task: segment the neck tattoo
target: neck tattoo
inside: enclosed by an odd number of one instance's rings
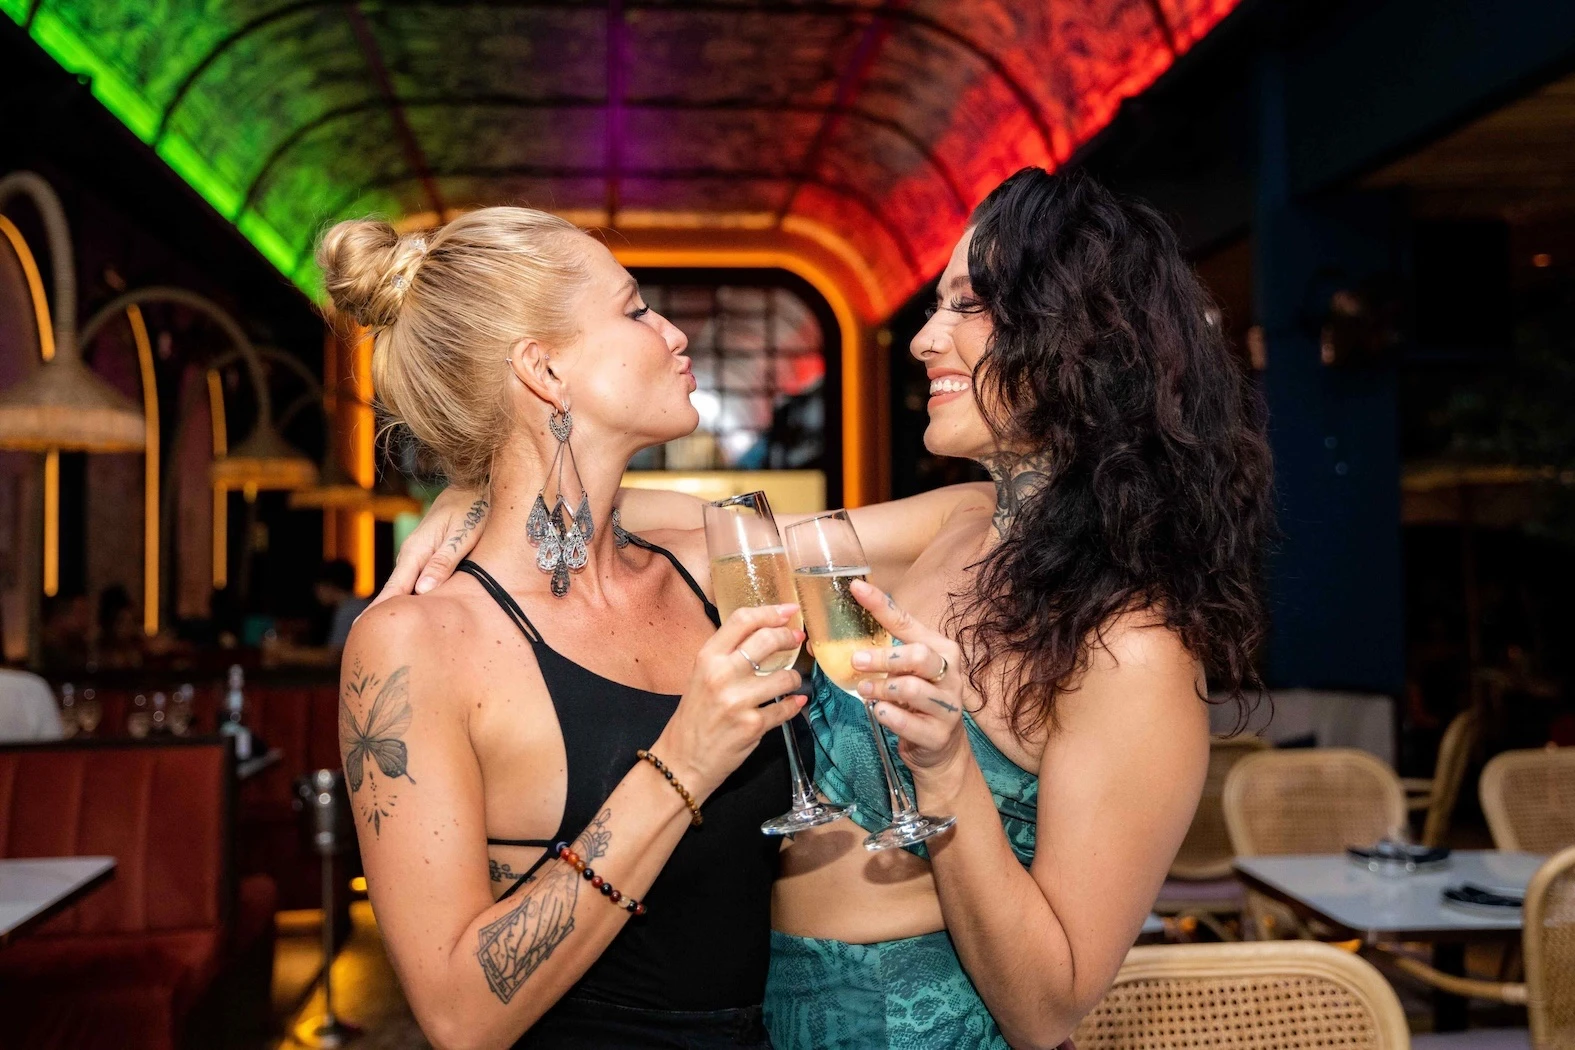
[[[983,461],[996,486],[996,506],[993,518],[993,525],[998,536],[1004,537],[1025,502],[1049,482],[1050,457],[1047,452],[1023,455],[1015,453],[1000,453],[988,460]]]

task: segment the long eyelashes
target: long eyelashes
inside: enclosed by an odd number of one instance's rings
[[[933,318],[935,314],[943,310],[965,315],[980,312],[983,308],[983,304],[976,300],[968,299],[966,300],[958,300],[948,304],[933,303],[924,307],[924,315],[927,320]]]
[[[630,314],[628,315],[631,319],[638,320],[642,318],[650,312],[650,306],[641,306]]]

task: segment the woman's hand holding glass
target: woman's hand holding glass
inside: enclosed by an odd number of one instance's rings
[[[796,604],[741,608],[732,613],[699,651],[691,682],[666,727],[650,748],[671,770],[697,800],[703,802],[753,752],[763,735],[781,726],[802,709],[806,697],[790,696],[775,704],[769,702],[799,688],[802,678],[791,668],[760,675],[753,664],[781,651],[795,651],[803,644],[804,632],[794,626],[800,611]]]
[[[959,770],[958,764],[972,759],[963,724],[963,710],[977,699],[962,669],[961,649],[954,641],[918,622],[881,590],[861,580],[852,585],[852,594],[892,636],[905,644],[898,647],[859,650],[851,656],[854,670],[882,674],[885,678],[866,678],[858,684],[859,694],[874,705],[874,717],[899,737],[899,754],[921,786]]]

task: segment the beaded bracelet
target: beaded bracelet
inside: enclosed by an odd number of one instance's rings
[[[699,805],[687,789],[676,778],[672,771],[654,754],[641,748],[637,753],[637,757],[652,764],[667,780],[680,795],[691,812],[691,825],[696,828],[703,824],[703,816]]]
[[[613,903],[636,916],[646,915],[646,906],[631,896],[624,896],[608,882],[594,872],[571,848],[567,842],[559,842],[555,848],[555,855],[569,864],[599,891]]]

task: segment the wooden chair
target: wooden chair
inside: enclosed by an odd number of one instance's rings
[[[1270,745],[1263,738],[1249,735],[1215,738],[1211,742],[1209,765],[1200,802],[1153,910],[1162,915],[1189,918],[1209,927],[1220,939],[1237,939],[1221,921],[1240,913],[1245,899],[1244,890],[1231,871],[1234,856],[1224,818],[1222,799],[1226,776],[1240,759],[1266,749]]]
[[[1232,768],[1226,778],[1222,809],[1230,840],[1237,856],[1341,853],[1347,845],[1369,844],[1406,826],[1406,800],[1400,780],[1390,767],[1367,752],[1353,749],[1273,749],[1243,758]],[[1263,938],[1282,930],[1299,936],[1306,932],[1287,908],[1249,890],[1246,913],[1250,933]]]
[[[1548,854],[1575,844],[1575,747],[1507,751],[1496,756],[1484,767],[1479,788],[1481,803],[1495,844],[1499,849]]]
[[[1292,1050],[1333,1047],[1403,1050],[1410,1045],[1407,1024],[1397,996],[1379,972],[1362,958],[1325,944],[1308,941],[1138,947],[1130,951],[1110,991],[1078,1027],[1073,1040],[1079,1050],[1169,1050],[1176,1047],[1250,1047]]]
[[[1412,811],[1426,810],[1421,843],[1430,846],[1441,846],[1445,844],[1453,814],[1471,757],[1480,739],[1481,714],[1477,708],[1470,708],[1455,716],[1447,726],[1439,745],[1433,776],[1429,778],[1404,778],[1402,783],[1406,791],[1412,794],[1407,807]]]
[[[1534,1050],[1570,1050],[1575,1047],[1575,847],[1570,847],[1547,860],[1532,878],[1525,895],[1523,947],[1527,980],[1523,983],[1490,982],[1444,974],[1419,961],[1402,955],[1390,956],[1398,969],[1453,994],[1527,1006],[1529,1025],[1529,1041]],[[1414,1042],[1417,1050],[1450,1046],[1479,1047],[1525,1041],[1525,1031],[1491,1030],[1492,1035],[1477,1031],[1440,1036],[1418,1036]]]

